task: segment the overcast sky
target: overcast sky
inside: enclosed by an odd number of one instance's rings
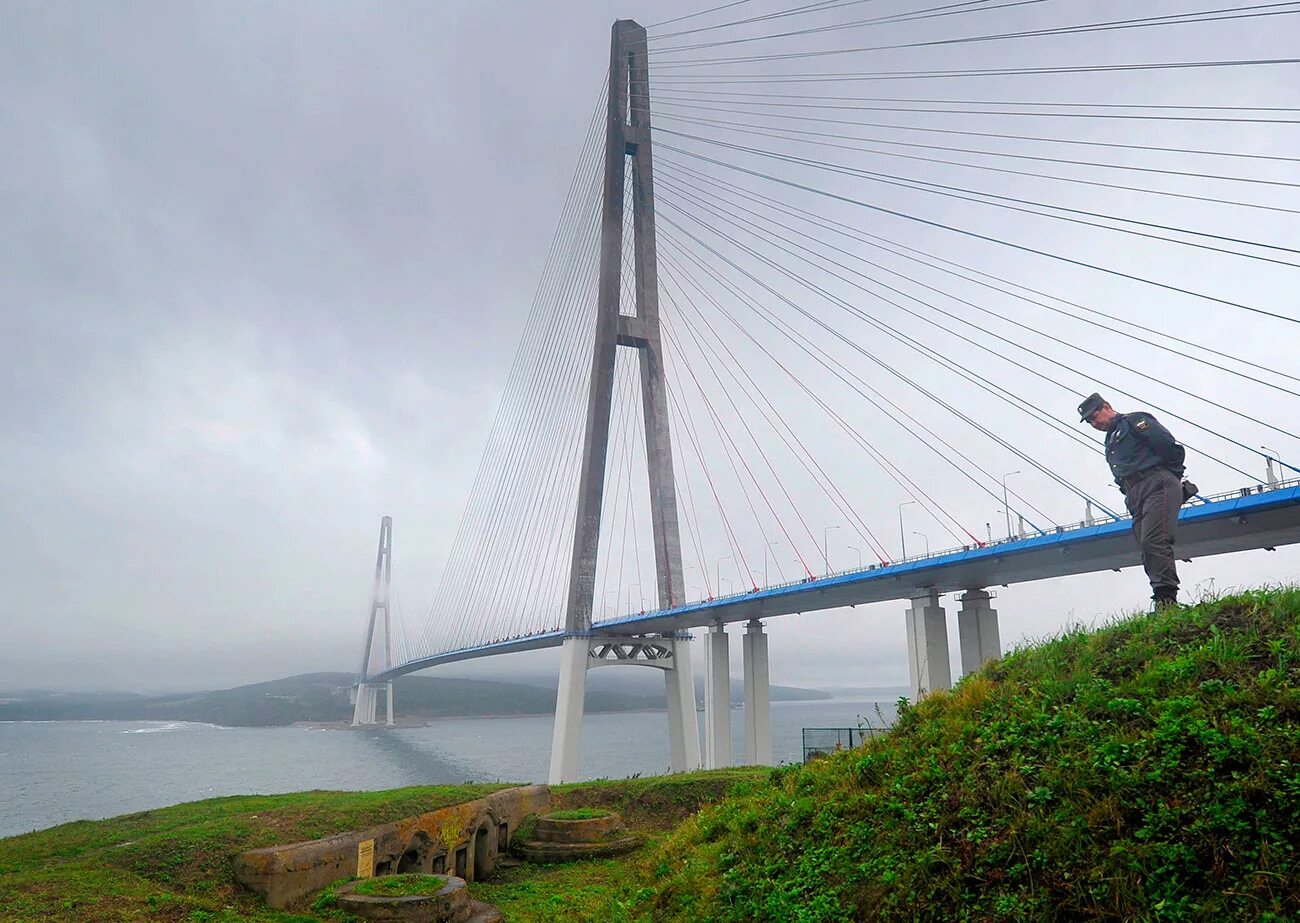
[[[394,516],[397,601],[412,613],[429,608],[527,317],[608,59],[609,23],[620,15],[654,21],[702,7],[700,3],[36,3],[0,3],[0,356],[0,688],[211,689],[306,671],[356,668],[380,515]],[[1296,327],[1120,286],[1119,282],[885,223],[846,206],[827,214],[1064,295],[1127,312],[1141,296],[1143,321],[1271,366],[1294,369]],[[1272,106],[1300,106],[1294,68],[1243,72],[1192,71],[1088,84],[1064,78],[1022,83],[856,85],[842,94]],[[772,680],[793,684],[894,685],[906,682],[902,602],[771,621]],[[1090,37],[1014,55],[1007,47],[898,53],[886,61],[824,64],[825,68],[940,67],[1271,56],[1296,47],[1296,16],[1182,34]],[[1004,214],[997,219],[1008,235],[1295,316],[1295,270],[1086,236],[1086,231],[1018,227]],[[1144,604],[1149,591],[1139,570],[1003,588],[997,601],[1006,646]],[[1296,215],[1205,211],[1084,188],[1056,197],[1074,207],[1090,207],[1296,245]],[[1111,138],[1294,155],[1296,126],[1144,124],[1108,128]],[[1241,382],[1206,378],[1128,343],[1106,350],[1291,430],[1300,403]],[[1185,589],[1295,580],[1300,564],[1294,548],[1193,562],[1183,568]],[[1020,419],[948,383],[946,393],[1042,450],[1041,457],[1100,497],[1107,489],[1101,458],[1048,442]],[[842,460],[890,543],[900,491],[860,459]],[[990,498],[949,483],[944,500],[977,527],[1003,514]],[[1063,522],[1082,518],[1081,502],[1025,476],[1025,490]],[[1223,419],[1241,441],[1300,457],[1294,437]],[[896,458],[937,483],[947,470],[899,436]],[[1008,13],[995,21],[944,26],[953,35],[1044,21],[1045,12]],[[1072,427],[1075,398],[1025,385],[1023,392]],[[1192,473],[1207,490],[1227,490],[1245,481],[1192,456]],[[550,652],[480,667],[498,678],[559,663]],[[1131,4],[1098,1],[1053,22],[1119,18]],[[1156,389],[1151,396],[1193,419],[1206,411],[1193,398]],[[1034,197],[1032,180],[986,178],[982,188]],[[1295,180],[1294,166],[1260,162],[1226,169]],[[797,47],[853,47],[861,33],[839,33]],[[815,534],[841,523],[815,505],[808,515]],[[930,166],[913,172],[961,185],[969,176]],[[941,205],[930,217],[977,221],[959,205]],[[1300,208],[1294,192],[1242,193]],[[992,450],[984,461],[1000,474],[1019,463]],[[947,543],[937,524],[915,523],[936,546]],[[1151,3],[1153,14],[1199,8],[1185,3]],[[877,190],[880,202],[904,208],[908,200]],[[1105,372],[1145,397],[1136,378]],[[1061,337],[1082,340],[1088,333],[1061,325]],[[925,36],[921,24],[888,36]],[[866,194],[841,177],[838,192]],[[1263,463],[1236,457],[1262,478]]]

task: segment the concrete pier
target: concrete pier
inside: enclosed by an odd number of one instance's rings
[[[586,690],[586,675],[589,646],[588,639],[581,637],[569,637],[563,641],[549,777],[551,784],[577,781],[581,734]]]
[[[914,703],[929,692],[951,688],[952,680],[945,610],[940,606],[938,593],[932,589],[922,591],[912,597],[906,616],[907,645],[911,698]]]
[[[984,590],[968,590],[959,598],[961,605],[958,614],[959,643],[962,675],[975,671],[984,664],[1000,657],[1001,652],[997,610],[991,607],[991,594]]]
[[[730,678],[729,669],[729,639],[724,626],[719,623],[710,628],[704,639],[706,668],[705,685],[705,745],[704,768],[718,768],[731,766]]]
[[[746,725],[746,765],[773,765],[771,727],[770,680],[768,653],[768,639],[759,620],[752,620],[747,623],[743,641],[744,712]]]
[[[698,769],[701,764],[698,724],[693,676],[691,662],[689,635],[672,639],[673,657],[673,666],[665,672],[668,712],[670,755],[670,768],[672,772],[684,772]]]

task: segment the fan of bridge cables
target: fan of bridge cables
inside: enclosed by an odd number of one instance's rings
[[[839,0],[784,7],[762,0],[739,0],[658,22],[648,30],[659,294],[687,599],[701,599],[1040,532],[1125,511],[1100,452],[1100,435],[1078,421],[1075,405],[1098,390],[1118,409],[1151,411],[1187,448],[1189,473],[1207,495],[1299,474],[1300,212],[1300,4],[1072,3],[1045,0],[921,3],[910,0]],[[432,611],[401,640],[406,658],[559,629],[564,624],[595,317],[605,106],[603,90],[593,112],[523,339]],[[635,350],[619,351],[593,609],[595,621],[658,607],[645,456],[645,424]],[[626,210],[623,312],[634,314],[631,199]]]

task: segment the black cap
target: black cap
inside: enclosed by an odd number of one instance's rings
[[[1099,393],[1094,392],[1086,397],[1078,406],[1078,410],[1081,422],[1087,421],[1090,415],[1103,407],[1106,402]]]

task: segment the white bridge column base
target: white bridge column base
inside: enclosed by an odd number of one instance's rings
[[[973,672],[988,662],[1000,658],[1001,652],[997,610],[991,607],[991,595],[985,590],[968,590],[960,597],[961,607],[958,613],[958,628],[962,675]]]
[[[664,640],[670,642],[673,650],[673,667],[665,671],[670,749],[670,771],[674,773],[690,771],[700,768],[701,760],[695,692],[691,662],[689,637],[676,637]]]
[[[355,693],[354,713],[351,726],[372,725],[377,724],[377,693],[380,684],[363,683],[356,686]]]
[[[588,666],[590,643],[586,637],[569,637],[563,641],[549,776],[549,783],[554,784],[577,781],[581,734],[585,702],[586,684],[586,673]]]
[[[771,731],[770,684],[768,641],[761,622],[756,619],[748,622],[742,640],[746,757],[746,765],[773,765],[773,754]]]
[[[664,670],[668,707],[668,723],[670,750],[670,771],[683,773],[700,767],[700,745],[690,653],[690,636],[608,636],[584,635],[567,637],[563,643],[549,777],[551,785],[578,781],[580,742],[585,703],[587,669],[603,666],[640,666]]]
[[[704,639],[706,668],[705,689],[705,749],[704,768],[722,768],[731,766],[730,682],[729,665],[729,638],[722,623],[717,623],[709,629]]]
[[[392,682],[388,682],[386,693],[387,726],[391,727],[395,726],[394,715],[394,687]]]
[[[931,589],[913,597],[906,613],[906,628],[910,688],[913,704],[929,692],[948,689],[952,687],[951,668],[945,611],[939,604],[938,594]]]

